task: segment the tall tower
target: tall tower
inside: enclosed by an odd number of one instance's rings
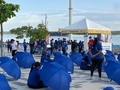
[[[69,25],[71,25],[72,19],[72,0],[69,0]]]
[[[69,0],[69,25],[71,25],[72,21],[72,0]],[[71,34],[69,34],[69,40],[72,40],[73,39],[73,35]]]

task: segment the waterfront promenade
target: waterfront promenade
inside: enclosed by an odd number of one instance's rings
[[[72,81],[70,85],[70,87],[71,85],[70,90],[103,90],[103,87],[110,86],[114,87],[115,90],[120,90],[120,85],[117,84],[113,81],[110,82],[110,81],[107,77],[105,73],[106,72],[102,72],[102,79],[100,80],[98,79],[98,75],[97,71],[96,71],[92,80],[90,78],[90,71],[88,70],[81,70],[80,67],[79,67],[75,65],[74,73],[72,75],[71,73]],[[27,84],[27,80],[30,69],[27,69],[21,68],[21,78],[19,80],[15,80],[11,77],[6,74],[5,74],[8,80],[9,85],[11,86],[12,90],[35,90],[33,89],[28,88]],[[4,55],[7,56],[12,57],[10,52],[9,54],[5,48],[4,47]],[[33,55],[36,61],[39,61],[40,60],[40,56],[36,55]],[[38,90],[50,90],[50,88],[45,88],[47,89],[35,89]],[[3,72],[1,68],[0,71],[1,74]],[[24,49],[19,50],[21,51]]]

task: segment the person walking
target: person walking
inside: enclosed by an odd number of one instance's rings
[[[17,42],[13,39],[11,39],[11,43],[12,51],[12,56],[14,56],[17,52],[18,46]]]
[[[92,48],[89,49],[90,54],[92,58],[91,61],[92,62],[91,65],[91,79],[92,79],[95,68],[97,67],[99,76],[99,79],[101,79],[101,73],[102,69],[101,71],[102,67],[103,57],[102,48],[101,39],[98,37],[94,39],[94,42]]]

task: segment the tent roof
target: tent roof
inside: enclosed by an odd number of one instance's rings
[[[63,33],[77,33],[75,34],[80,33],[86,33],[97,34],[101,33],[106,34],[111,34],[111,30],[95,22],[85,18],[71,25],[64,28],[62,28],[59,30]]]

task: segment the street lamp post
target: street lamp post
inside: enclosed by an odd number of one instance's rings
[[[69,25],[71,25],[72,19],[72,0],[69,0]],[[73,36],[72,34],[69,34],[69,40],[72,40]]]
[[[71,25],[72,19],[72,0],[69,0],[69,25]]]

